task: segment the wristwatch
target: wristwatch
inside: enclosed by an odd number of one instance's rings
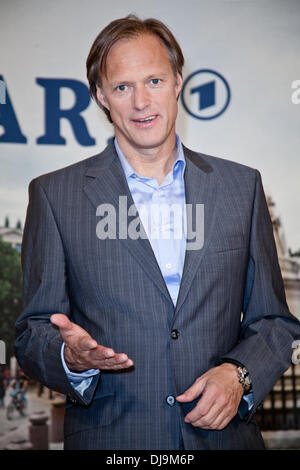
[[[221,364],[224,363],[230,363],[236,366],[236,368],[238,379],[242,386],[244,391],[244,394],[249,394],[252,390],[252,385],[248,370],[243,364],[236,360],[231,358],[223,357],[220,362]]]
[[[245,394],[251,391],[252,387],[251,380],[247,368],[242,366],[236,366],[238,377],[238,379],[242,386]]]

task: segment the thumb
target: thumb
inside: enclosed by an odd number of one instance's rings
[[[65,314],[52,314],[50,318],[51,323],[58,327],[59,329],[64,331],[66,334],[71,332],[72,328],[72,323],[69,319]]]
[[[177,396],[176,399],[181,402],[190,402],[194,400],[199,397],[199,396],[203,391],[205,387],[206,383],[206,379],[201,377],[199,377],[192,385],[192,386],[187,389],[183,394]]]
[[[50,318],[52,324],[58,327],[62,338],[66,343],[71,344],[75,341],[79,345],[81,349],[86,350],[94,349],[97,345],[97,342],[82,328],[78,325],[70,321],[66,315],[62,314],[53,314]]]

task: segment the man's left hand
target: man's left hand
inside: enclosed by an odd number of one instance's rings
[[[186,390],[183,394],[176,397],[179,402],[190,402],[196,399],[201,393],[202,395],[194,409],[185,416],[185,422],[189,423],[195,427],[210,430],[223,430],[236,414],[243,394],[243,388],[241,384],[238,380],[236,366],[230,363],[223,363],[223,364],[209,370],[197,379],[190,388]]]

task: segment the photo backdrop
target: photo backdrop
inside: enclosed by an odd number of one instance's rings
[[[0,11],[0,226],[4,225],[5,216],[9,217],[11,226],[24,221],[28,199],[28,185],[31,179],[39,175],[65,166],[100,152],[113,134],[113,129],[95,103],[89,100],[85,70],[85,61],[93,40],[102,28],[111,20],[134,13],[144,18],[155,17],[165,22],[173,32],[181,45],[185,56],[184,89],[179,104],[177,131],[185,144],[194,150],[236,161],[256,168],[261,172],[266,192],[272,197],[281,220],[288,247],[293,251],[300,250],[300,192],[299,188],[300,160],[300,35],[299,31],[300,4],[299,0],[184,0],[151,0],[108,1],[98,0],[1,0]]]

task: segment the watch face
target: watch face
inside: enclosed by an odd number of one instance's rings
[[[248,371],[245,367],[239,367],[241,366],[237,367],[237,370],[239,378],[239,382],[241,383],[244,390],[244,392],[248,392],[251,388],[251,382]]]

